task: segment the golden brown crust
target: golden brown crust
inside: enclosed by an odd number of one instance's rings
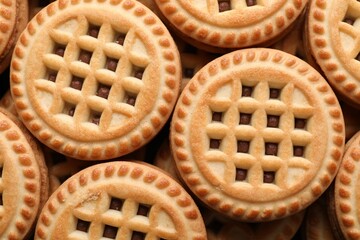
[[[267,221],[288,216],[304,209],[322,194],[335,176],[343,153],[344,143],[344,123],[340,106],[334,93],[326,81],[309,65],[295,57],[277,50],[257,48],[241,50],[225,55],[208,64],[192,78],[181,94],[175,109],[171,125],[170,139],[174,157],[181,176],[192,191],[204,202],[212,208],[230,217],[245,221]],[[280,116],[280,129],[266,127],[266,116],[273,114]],[[279,153],[275,158],[265,151],[266,143],[278,143]],[[309,125],[303,130],[292,129],[297,118],[306,119]],[[249,124],[239,124],[239,115],[244,113],[252,114],[254,119]],[[269,98],[269,93],[272,88],[277,89],[283,94],[280,101]],[[296,157],[292,147],[298,144],[307,148],[301,157]],[[241,89],[242,85],[253,89],[253,97],[241,97]],[[264,182],[263,177],[268,170],[276,176],[271,184]],[[248,152],[236,148],[236,141],[248,143]],[[236,180],[237,169],[246,171],[244,180]],[[212,120],[212,114],[220,111],[223,115],[222,120]],[[218,149],[210,146],[212,141],[220,139]],[[289,109],[293,112],[289,115],[280,109]],[[285,140],[285,136],[292,137]]]
[[[179,55],[176,46],[166,28],[153,12],[134,0],[118,1],[78,1],[60,0],[45,7],[29,24],[18,42],[12,62],[11,75],[11,91],[20,117],[29,130],[42,142],[57,151],[69,156],[80,159],[108,159],[127,154],[148,142],[161,128],[169,117],[179,93],[181,74]],[[77,59],[82,51],[96,55],[89,64]],[[90,37],[86,32],[92,25],[101,27],[98,38]],[[121,59],[113,72],[105,67],[107,59]],[[64,59],[52,51],[66,44]],[[103,85],[108,87],[109,95],[102,97],[97,95]],[[84,83],[77,89],[71,86],[71,78]],[[126,34],[124,46],[117,40],[113,43],[111,37],[121,37]],[[142,81],[133,75],[136,70],[143,70]],[[31,61],[34,55],[44,61]],[[56,83],[49,81],[52,77],[56,78]],[[93,11],[99,12],[94,16]],[[114,24],[119,21],[123,24]],[[69,114],[72,109],[73,115]]]
[[[0,153],[1,165],[1,201],[0,212],[1,216],[0,223],[0,237],[6,239],[23,239],[29,231],[34,223],[38,213],[40,201],[40,194],[42,193],[41,184],[41,174],[37,160],[32,148],[21,130],[11,119],[2,113],[0,113],[0,139],[1,149]]]
[[[343,234],[346,239],[360,239],[360,217],[358,205],[359,205],[358,185],[359,181],[360,171],[359,163],[358,162],[360,158],[360,131],[352,137],[347,146],[338,174],[335,180],[335,187],[333,196],[335,203],[336,218],[341,230]]]
[[[358,29],[350,22],[356,19],[356,13],[358,14],[360,10],[360,2],[353,0],[328,1],[322,0],[312,0],[308,14],[307,31],[308,37],[312,54],[326,76],[332,86],[342,99],[358,107],[360,106],[360,74],[358,70],[360,66],[360,62],[356,59],[360,50],[359,37]],[[348,18],[350,23],[345,22]]]
[[[300,14],[306,5],[307,0],[297,0],[289,1],[279,0],[270,2],[266,1],[257,1],[256,6],[248,7],[244,1],[230,1],[231,6],[229,11],[219,12],[218,1],[164,0],[154,0],[162,13],[169,22],[171,26],[193,41],[217,48],[226,48],[230,49],[246,47],[257,45],[268,41],[278,36],[292,24]]]
[[[40,196],[39,209],[42,209],[49,196],[49,184],[48,169],[45,160],[44,154],[40,144],[31,134],[26,128],[23,124],[16,116],[6,109],[0,107],[0,113],[4,114],[7,117],[18,126],[24,136],[28,142],[31,148],[37,162],[40,174]],[[40,212],[37,213],[40,214]]]
[[[18,38],[20,34],[23,30],[28,22],[29,17],[28,6],[28,1],[23,1],[5,0],[0,2],[0,10],[1,8],[0,18],[2,18],[0,21],[0,29],[1,33],[0,42],[0,73],[2,73],[9,65],[12,55],[13,49]]]
[[[15,26],[17,14],[17,10],[16,1],[10,0],[6,0],[8,1],[1,1],[0,3],[0,7],[2,10],[0,14],[0,29],[1,33],[0,38],[0,56],[4,54],[3,53],[7,47],[7,43],[8,43],[10,39]]]
[[[114,161],[100,164],[87,168],[71,177],[53,193],[42,212],[37,225],[35,239],[48,239],[67,238],[71,236],[84,236],[84,232],[88,232],[90,239],[103,235],[105,224],[116,228],[117,235],[129,240],[134,230],[146,235],[147,239],[189,239],[206,240],[206,233],[204,223],[197,207],[186,191],[173,179],[152,166],[131,162]],[[88,230],[83,232],[77,228],[77,219],[92,223]],[[136,213],[140,205],[145,205],[149,208],[148,213],[142,216]],[[115,208],[111,207],[112,200],[123,201],[122,207]]]

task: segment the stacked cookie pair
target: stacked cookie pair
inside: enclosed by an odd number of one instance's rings
[[[326,1],[225,1],[157,0],[153,1],[117,0],[58,0],[41,9],[29,23],[17,42],[12,59],[10,75],[12,99],[1,101],[15,112],[29,130],[44,146],[66,158],[66,163],[56,168],[56,163],[48,163],[52,193],[37,220],[35,239],[235,239],[241,235],[259,240],[262,233],[272,231],[266,236],[291,238],[300,226],[305,210],[323,194],[337,174],[344,153],[345,129],[342,109],[334,92],[335,83],[328,84],[324,77],[326,72],[317,57],[330,56],[322,49],[318,50],[312,45],[329,46],[321,37],[325,31],[317,21],[326,19],[317,8],[326,11]],[[149,157],[141,153],[140,162],[118,160],[148,145],[154,153],[160,148],[159,136],[165,125],[165,137],[170,140],[170,159],[174,158],[174,164],[165,163],[178,178],[178,182],[157,168],[142,162]],[[311,51],[297,41],[301,36],[305,18],[307,38],[303,42],[311,46]],[[352,1],[347,16],[355,19],[357,3]],[[212,224],[208,218],[209,212],[214,213],[219,224]],[[356,32],[356,19],[350,32]],[[57,180],[75,174],[64,182]],[[77,166],[77,158],[86,162]],[[243,222],[259,222],[256,226]],[[20,239],[22,235],[18,232],[14,239]],[[351,96],[344,100],[351,102]],[[325,66],[335,66],[327,62]]]

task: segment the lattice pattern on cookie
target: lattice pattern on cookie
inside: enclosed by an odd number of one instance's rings
[[[223,12],[228,11],[234,9],[238,9],[255,6],[265,6],[267,5],[267,1],[261,0],[217,0],[218,2],[218,12]]]
[[[209,140],[209,151],[221,151],[223,154],[217,154],[216,160],[211,154],[205,154],[208,162],[220,161],[224,162],[233,161],[233,164],[224,164],[228,166],[233,166],[233,174],[224,176],[227,183],[238,182],[247,182],[254,186],[266,183],[276,184],[280,189],[289,187],[289,180],[291,174],[287,173],[288,169],[300,169],[307,171],[314,165],[306,157],[306,149],[312,140],[312,134],[308,125],[314,110],[308,103],[301,104],[293,102],[294,86],[290,84],[280,86],[270,81],[268,82],[255,82],[251,84],[234,81],[224,88],[231,89],[242,88],[236,94],[228,90],[229,96],[225,96],[221,86],[216,95],[211,98],[209,106],[212,115],[207,127],[207,136]],[[261,182],[254,176],[263,176]],[[307,113],[305,118],[303,112]],[[223,158],[218,159],[219,155]]]
[[[96,204],[96,206],[92,206],[90,212],[88,206],[83,208],[78,208],[74,210],[74,215],[75,219],[73,229],[69,236],[72,239],[90,239],[88,234],[91,233],[91,237],[94,238],[99,239],[103,237],[111,239],[118,239],[117,236],[127,236],[131,239],[137,240],[146,239],[176,239],[176,229],[172,229],[161,228],[156,221],[158,217],[157,215],[158,211],[151,211],[152,207],[156,208],[159,206],[150,206],[152,205],[136,202],[131,199],[122,199],[112,196],[107,196],[100,199]]]
[[[360,61],[360,36],[359,38],[360,32],[360,6],[352,4],[353,5],[349,5],[344,17],[343,17],[342,21],[339,25],[340,36],[341,36],[343,43],[343,47],[348,51],[349,57],[357,60]]]
[[[39,91],[50,93],[53,97],[48,110],[53,114],[65,114],[80,121],[74,121],[75,124],[93,123],[104,130],[110,127],[114,114],[123,116],[127,118],[132,116],[136,111],[136,99],[143,86],[142,77],[150,60],[147,56],[140,60],[131,55],[132,41],[136,34],[130,29],[125,32],[116,32],[110,24],[105,23],[100,26],[92,23],[89,19],[83,16],[78,18],[78,25],[73,32],[66,31],[60,28],[51,31],[50,36],[54,42],[53,51],[45,55],[44,63],[47,69],[43,79],[36,80],[36,86]]]

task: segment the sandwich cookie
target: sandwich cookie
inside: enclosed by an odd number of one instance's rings
[[[29,235],[31,230],[35,224],[39,211],[47,199],[47,176],[46,167],[40,159],[41,153],[34,145],[29,138],[13,120],[1,108],[0,115],[0,207],[0,235],[2,239],[24,239]]]
[[[317,199],[328,187],[336,175],[344,151],[345,133],[343,115],[335,94],[324,78],[308,64],[296,57],[278,50],[262,48],[252,48],[236,51],[219,57],[202,68],[190,81],[181,94],[176,106],[172,120],[170,136],[172,152],[181,177],[194,194],[208,206],[220,213],[237,220],[253,222],[274,220],[294,214],[304,209]]]
[[[52,3],[39,12],[30,22],[18,41],[12,62],[11,75],[11,91],[19,116],[30,131],[44,144],[58,152],[77,159],[92,160],[112,159],[129,153],[143,146],[153,138],[167,121],[178,97],[181,79],[181,69],[179,53],[171,36],[164,25],[151,10],[134,0],[118,1],[109,0],[95,1],[81,1],[60,0]]]
[[[336,93],[346,102],[360,109],[360,74],[359,70],[360,64],[360,2],[356,0],[331,0],[327,1],[321,0],[315,0],[310,3],[308,15],[306,31],[308,44],[312,54],[318,64]]]
[[[334,229],[337,230],[337,234],[343,239],[360,239],[360,215],[358,209],[360,197],[357,188],[359,182],[360,170],[359,160],[360,158],[360,132],[358,132],[346,143],[346,150],[337,176],[336,177],[333,191],[329,198],[329,205],[330,219]]]
[[[29,15],[28,0],[2,0],[0,3],[0,58],[0,73],[4,72],[9,66],[13,51],[13,49],[19,36],[25,27],[28,22]]]
[[[155,1],[165,20],[172,29],[185,40],[198,47],[213,52],[219,52],[234,49],[262,45],[268,45],[286,33],[301,14],[307,3],[307,0],[293,0],[289,1],[283,0],[268,1],[260,0],[214,0],[210,1],[200,0],[195,1],[189,0],[155,0]]]
[[[58,188],[51,196],[43,209],[37,224],[35,239],[134,239],[158,240],[163,239],[200,240],[207,240],[205,226],[198,208],[188,193],[174,180],[162,171],[148,164],[122,161],[113,161],[92,166],[81,171],[71,177]]]

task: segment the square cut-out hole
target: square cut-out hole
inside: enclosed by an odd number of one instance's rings
[[[247,153],[249,152],[250,142],[248,141],[238,140],[237,143],[237,152],[242,153]]]
[[[242,89],[242,97],[251,97],[253,92],[253,87],[251,86],[244,86],[243,84]]]
[[[194,68],[184,68],[183,71],[183,76],[186,78],[192,78],[194,76],[194,72],[195,72]]]
[[[280,116],[271,115],[267,115],[267,127],[278,128],[279,126]]]
[[[247,174],[248,170],[246,169],[240,168],[236,168],[236,172],[235,179],[237,181],[245,181],[247,178]]]
[[[65,101],[64,106],[62,113],[63,113],[70,116],[74,116],[75,111],[76,107],[76,105],[68,102],[66,102]]]
[[[210,147],[210,149],[219,149],[221,144],[221,140],[219,139],[210,139],[209,145]]]
[[[143,204],[139,204],[138,208],[137,215],[145,216],[149,216],[148,215],[150,211],[150,206],[148,205]]]
[[[95,111],[91,111],[89,118],[89,122],[94,123],[92,124],[98,125],[100,124],[101,114],[103,113]]]
[[[213,112],[212,115],[212,121],[219,122],[223,121],[222,120],[223,114],[222,112]]]
[[[106,225],[104,226],[103,237],[104,237],[112,239],[115,239],[117,234],[118,228],[119,227],[109,226],[111,225]]]
[[[77,223],[76,228],[78,231],[87,232],[88,232],[90,226],[90,222],[79,219],[78,219]]]
[[[146,234],[141,232],[135,231],[132,232],[131,240],[144,240],[146,236]]]
[[[263,174],[263,183],[274,183],[275,181],[275,172],[273,171],[264,171]]]
[[[219,12],[223,12],[231,10],[231,4],[230,0],[219,0],[218,2]]]
[[[3,203],[3,193],[0,193],[0,204],[2,207]]]
[[[81,50],[78,58],[79,61],[84,63],[89,64],[92,56],[92,53],[88,51],[84,50]]]
[[[146,69],[139,67],[134,67],[133,69],[132,76],[136,78],[141,80],[143,76],[144,70]]]
[[[265,155],[272,155],[277,156],[278,150],[278,143],[274,143],[269,142],[265,143]]]
[[[343,18],[343,22],[349,24],[350,25],[354,25],[354,24],[356,20],[356,18],[348,16],[345,16],[344,20]]]
[[[96,90],[96,95],[103,98],[107,99],[109,95],[111,88],[111,86],[108,86],[103,84],[99,84],[98,87],[97,92]]]
[[[118,62],[120,60],[112,58],[107,58],[105,66],[105,68],[111,71],[115,72],[117,68]]]
[[[124,45],[125,40],[126,36],[126,34],[124,33],[118,33],[116,34],[115,35],[114,42],[120,45]]]
[[[121,211],[124,201],[124,200],[118,198],[112,197],[110,202],[109,209],[118,210],[116,211]]]
[[[58,44],[56,44],[54,48],[53,53],[61,57],[64,57],[64,53],[65,53],[66,46]]]
[[[133,93],[127,92],[125,92],[124,98],[123,102],[133,106],[135,106],[137,95]]]
[[[90,37],[98,38],[99,33],[100,29],[100,27],[95,25],[90,24],[89,26],[87,35],[92,36]]]
[[[55,82],[57,77],[58,72],[54,70],[49,69],[48,68],[47,73],[46,79],[52,82]]]
[[[246,5],[249,7],[257,5],[257,0],[246,0]]]
[[[293,146],[293,155],[299,157],[303,157],[304,155],[304,150],[305,150],[304,146],[295,146],[297,145]]]
[[[78,90],[81,91],[82,87],[83,87],[84,79],[85,78],[74,76],[73,77],[70,83],[70,87]]]
[[[305,129],[306,127],[306,123],[307,123],[306,119],[300,118],[295,118],[294,123],[294,128],[297,129]]]
[[[3,166],[1,166],[0,169],[0,179],[2,176],[3,170]]]
[[[239,124],[244,125],[250,125],[252,116],[252,114],[246,113],[240,113],[240,117]]]
[[[281,90],[282,89],[274,88],[270,88],[269,91],[269,98],[272,99],[278,99],[280,98]]]

